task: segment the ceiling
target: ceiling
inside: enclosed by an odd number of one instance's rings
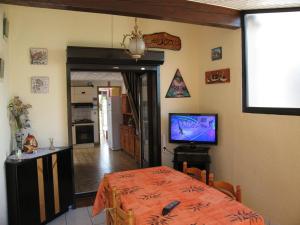
[[[71,75],[71,80],[73,81],[77,80],[75,81],[123,81],[122,76],[120,72],[95,72],[87,71],[83,72],[81,71],[79,72],[72,72]]]
[[[240,10],[258,9],[275,8],[299,7],[300,7],[300,0],[187,0],[190,1],[202,3],[230,8]]]

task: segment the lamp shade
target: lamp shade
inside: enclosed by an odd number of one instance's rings
[[[144,53],[145,49],[145,43],[143,39],[136,36],[137,37],[132,37],[129,41],[128,50],[129,50],[132,57],[136,59],[141,58]]]

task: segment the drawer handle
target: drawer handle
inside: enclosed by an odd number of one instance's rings
[[[87,92],[81,92],[81,94],[85,94]]]

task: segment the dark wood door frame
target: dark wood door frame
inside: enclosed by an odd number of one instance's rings
[[[76,71],[105,71],[122,72],[129,71],[141,73],[143,71],[154,77],[151,80],[151,85],[153,86],[153,90],[151,98],[152,116],[153,126],[150,128],[153,133],[153,148],[151,152],[153,161],[151,162],[150,166],[157,166],[161,165],[161,148],[160,121],[161,123],[160,114],[160,67],[164,62],[164,52],[160,51],[147,51],[141,60],[136,61],[128,56],[123,49],[101,48],[79,47],[67,46],[67,53],[66,75],[67,80],[67,102],[68,124],[68,144],[72,146],[72,135],[71,90],[71,72]],[[74,194],[75,192],[75,185],[74,187]]]

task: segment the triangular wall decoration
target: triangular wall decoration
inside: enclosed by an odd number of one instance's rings
[[[178,68],[171,83],[166,95],[166,98],[177,98],[190,97],[190,94],[188,90],[180,72]]]

